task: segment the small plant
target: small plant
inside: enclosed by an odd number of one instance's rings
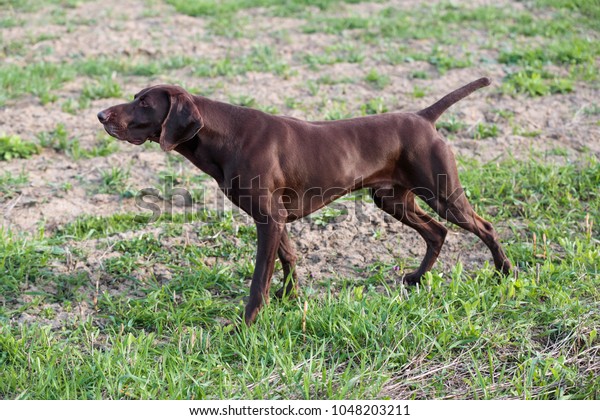
[[[373,69],[365,76],[365,81],[374,87],[381,90],[382,89],[389,85],[391,81],[389,76],[382,74]]]
[[[95,157],[103,157],[111,155],[119,150],[119,146],[117,140],[105,133],[101,133],[98,135],[97,142],[98,144],[90,149],[83,152],[84,157],[88,158]]]
[[[508,89],[517,93],[524,93],[532,97],[546,95],[551,91],[543,79],[541,74],[539,72],[531,70],[522,70],[507,77],[506,82]]]
[[[511,121],[514,119],[515,113],[513,110],[507,109],[496,109],[492,111],[499,117],[506,120]]]
[[[100,170],[100,184],[98,190],[99,193],[113,194],[117,193],[124,196],[127,193],[128,181],[130,174],[129,168],[113,167],[107,170]]]
[[[261,105],[257,107],[257,108],[264,112],[271,114],[279,114],[279,111],[277,107],[273,105]]]
[[[413,71],[410,76],[411,78],[416,79],[422,79],[424,80],[429,78],[427,72],[418,70],[420,71]]]
[[[75,115],[79,110],[79,105],[77,101],[76,101],[72,98],[67,98],[61,105],[61,109],[63,112]]]
[[[497,137],[499,130],[497,124],[492,124],[478,123],[475,127],[473,138],[477,139],[481,139],[493,137]]]
[[[338,217],[343,214],[347,214],[347,210],[343,209],[344,210],[328,206],[323,209],[315,214],[310,216],[310,218],[316,226],[325,226],[333,221]]]
[[[123,93],[119,84],[111,77],[104,77],[98,83],[92,84],[86,84],[83,89],[80,98],[79,104],[82,109],[88,107],[91,100],[109,98],[118,98],[123,96]]]
[[[255,98],[251,96],[247,95],[241,95],[237,96],[231,96],[230,99],[231,103],[241,106],[246,107],[255,107],[257,106],[257,102]]]
[[[427,89],[416,85],[412,87],[414,88],[413,89],[412,96],[415,98],[422,98],[425,96]]]
[[[324,117],[325,120],[337,120],[344,119],[352,117],[352,114],[347,111],[347,107],[345,102],[333,101],[330,106],[326,111]]]
[[[312,96],[316,96],[318,93],[320,89],[320,85],[316,82],[313,80],[308,80],[306,83],[308,90],[311,95]]]
[[[517,125],[513,125],[513,134],[518,135],[525,137],[536,137],[540,135],[542,131],[536,130],[529,130],[525,128],[521,127]]]
[[[54,151],[64,153],[76,159],[80,158],[82,154],[79,140],[76,138],[70,138],[64,124],[60,122],[53,131],[39,133],[37,136],[42,147],[53,149]]]
[[[470,54],[467,53],[466,57],[462,58],[459,58],[453,55],[451,56],[435,47],[428,60],[428,62],[436,67],[440,74],[445,74],[448,70],[458,68],[465,68],[471,66],[472,62]]]
[[[510,75],[506,78],[505,83],[504,90],[510,93],[524,93],[532,97],[560,93],[567,93],[573,91],[573,81],[569,79],[558,78],[547,72],[542,69],[530,68],[516,72]]]
[[[292,109],[297,109],[301,103],[300,101],[293,97],[286,97],[284,101],[285,104],[287,108]]]
[[[303,57],[303,61],[308,65],[310,69],[314,71],[318,70],[320,65],[329,65],[333,64],[337,61],[335,57],[331,55],[327,54],[320,54],[306,53]]]
[[[561,78],[555,78],[550,84],[550,92],[554,94],[556,93],[559,94],[568,93],[573,91],[573,81],[569,79]]]
[[[584,114],[587,115],[600,115],[600,105],[599,105],[595,103],[587,106],[583,109]]]
[[[367,103],[361,106],[361,115],[371,115],[384,113],[388,112],[388,109],[384,102],[384,98],[378,97],[368,101]]]
[[[453,115],[444,120],[436,122],[437,129],[441,129],[449,133],[453,134],[457,133],[466,128],[466,124],[462,121],[457,118]]]
[[[26,142],[16,135],[0,135],[0,160],[10,161],[11,159],[28,158],[35,154],[39,153],[39,147],[35,144]]]
[[[27,183],[29,179],[27,174],[23,172],[18,173],[16,175],[10,172],[5,172],[2,176],[0,173],[0,201],[12,198],[16,193],[15,189],[17,192],[19,187]]]

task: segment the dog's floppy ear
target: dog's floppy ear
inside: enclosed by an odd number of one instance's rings
[[[180,144],[193,138],[204,125],[202,118],[190,94],[186,92],[174,92],[169,94],[170,108],[162,126],[159,142],[163,151],[171,151]]]

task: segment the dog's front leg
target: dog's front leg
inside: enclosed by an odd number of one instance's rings
[[[251,325],[254,321],[261,307],[269,302],[269,292],[271,280],[273,273],[276,254],[280,244],[281,238],[285,224],[282,222],[275,221],[270,217],[264,222],[257,222],[257,236],[258,240],[257,249],[256,263],[250,290],[250,297],[245,309],[245,321],[247,325]]]

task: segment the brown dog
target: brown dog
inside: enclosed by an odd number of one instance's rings
[[[444,242],[447,229],[419,208],[414,196],[420,197],[441,217],[477,235],[490,249],[497,270],[505,274],[511,273],[511,265],[502,248],[491,224],[477,215],[467,200],[459,180],[453,153],[436,130],[434,123],[447,108],[476,90],[490,84],[490,79],[481,78],[449,94],[431,106],[416,113],[391,113],[338,121],[308,122],[288,117],[270,115],[257,110],[223,103],[192,95],[177,86],[160,85],[144,89],[135,96],[132,102],[115,106],[100,112],[98,118],[110,135],[137,145],[149,140],[158,142],[164,151],[176,150],[203,171],[213,177],[230,200],[250,215],[256,222],[258,239],[256,263],[245,313],[245,322],[251,325],[262,305],[267,303],[276,254],[282,262],[285,283],[276,296],[295,295],[298,289],[295,271],[296,256],[284,224],[312,213],[345,194],[361,188],[369,188],[377,206],[418,232],[427,243],[425,257],[417,270],[404,276],[405,283],[414,284],[432,267]]]

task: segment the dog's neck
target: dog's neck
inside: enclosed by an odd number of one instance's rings
[[[214,178],[220,185],[224,182],[224,166],[231,154],[236,152],[231,139],[239,135],[236,130],[247,117],[245,108],[211,100],[205,97],[195,96],[194,100],[202,117],[204,125],[194,138],[178,146],[175,150],[192,162],[201,170]]]

